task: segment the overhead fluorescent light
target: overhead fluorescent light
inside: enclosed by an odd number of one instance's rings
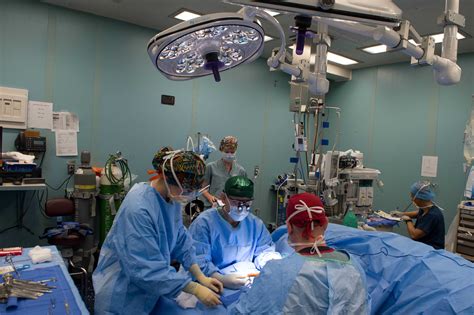
[[[345,65],[351,65],[359,63],[359,62],[354,60],[337,54],[330,52],[328,52],[327,56],[327,60],[338,64]]]
[[[373,54],[377,54],[386,52],[388,47],[385,45],[374,45],[376,46],[365,47],[367,48],[362,48],[362,50],[368,53]]]
[[[200,14],[194,13],[189,11],[183,10],[178,14],[173,17],[175,18],[183,21],[187,21],[201,16]]]
[[[437,43],[441,43],[443,41],[444,37],[444,33],[438,33],[440,34],[437,34],[429,35],[434,38],[436,44]],[[458,32],[456,37],[457,37],[458,40],[464,39],[466,37]]]
[[[265,9],[263,10],[272,16],[276,16],[280,14],[280,12],[274,11],[267,9]]]
[[[270,41],[274,39],[273,37],[265,35],[264,38],[264,42]]]

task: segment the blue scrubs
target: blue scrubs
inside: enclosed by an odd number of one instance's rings
[[[95,310],[97,314],[149,314],[161,296],[173,298],[192,280],[187,273],[177,273],[175,269],[170,266],[170,261],[175,259],[183,264],[186,269],[196,262],[195,252],[192,240],[183,225],[180,207],[178,203],[167,203],[156,190],[146,183],[135,184],[126,197],[119,210],[118,214],[101,250],[98,266],[93,275],[93,279],[95,291]]]
[[[240,165],[234,161],[230,172],[228,172],[222,159],[217,160],[207,164],[205,174],[204,181],[211,186],[209,188],[209,193],[219,198],[224,189],[225,183],[230,177],[239,176],[243,176],[247,177],[245,169]],[[206,198],[202,198],[205,203],[206,207],[210,207],[211,205]]]
[[[279,254],[275,252],[271,237],[263,222],[257,217],[250,213],[235,229],[219,214],[217,209],[210,209],[203,212],[189,227],[189,231],[195,241],[195,244],[198,262],[204,274],[209,276],[216,272],[228,267],[239,262],[254,262],[257,268],[263,267],[267,260],[271,259],[280,258]]]
[[[423,230],[426,235],[420,238],[416,240],[431,246],[436,249],[444,249],[445,245],[445,226],[444,219],[443,215],[441,211],[438,207],[434,205],[425,215],[423,209],[420,209],[416,219],[415,228]]]
[[[263,269],[260,275],[255,280],[250,290],[242,294],[238,302],[229,308],[230,314],[368,314],[369,310],[368,296],[363,271],[358,269],[354,262],[347,257],[345,261],[333,259],[320,258],[316,256],[305,256],[295,253],[290,256],[281,260],[270,261]]]

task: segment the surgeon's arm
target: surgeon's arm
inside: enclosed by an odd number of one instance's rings
[[[208,164],[206,167],[204,178],[204,184],[207,185],[211,185],[212,183],[212,169]],[[214,204],[216,201],[216,197],[212,195],[209,191],[209,189],[205,191],[204,191],[202,195],[214,206]]]
[[[194,245],[196,252],[197,262],[199,266],[202,271],[206,276],[210,276],[214,273],[219,271],[219,268],[212,263],[211,248],[211,241],[210,230],[208,224],[199,217],[189,226],[189,232],[192,237],[194,241]]]
[[[194,278],[201,284],[211,289],[216,292],[221,292],[223,288],[222,283],[215,279],[206,277],[201,270],[198,264],[196,263],[197,261],[195,253],[195,249],[193,245],[193,241],[185,227],[181,225],[178,232],[177,241],[173,253],[173,257],[177,258],[183,265],[185,269],[190,271]]]
[[[171,254],[173,258],[178,260],[183,266],[187,270],[189,270],[191,266],[197,262],[196,256],[196,252],[195,248],[193,244],[193,240],[184,226],[181,224],[178,231],[176,244]]]
[[[259,269],[263,268],[266,263],[271,260],[276,259],[282,259],[281,254],[275,251],[275,247],[272,241],[271,236],[264,224],[259,219],[254,222],[258,225],[257,228],[260,232],[258,237],[253,241],[257,243],[255,248],[256,248],[254,255],[254,260],[255,266]]]
[[[405,221],[407,225],[407,229],[409,234],[412,239],[416,240],[421,238],[425,236],[426,234],[423,230],[415,228],[415,227],[412,221],[411,220],[409,221]]]
[[[403,212],[403,215],[406,215],[410,217],[411,218],[416,218],[419,212],[417,211],[412,211],[410,212]]]
[[[127,216],[122,233],[116,233],[116,247],[121,249],[121,255],[120,264],[124,272],[129,278],[132,285],[147,293],[150,297],[154,296],[156,300],[161,296],[175,297],[185,286],[191,282],[189,275],[183,274],[178,274],[174,268],[170,266],[169,262],[164,253],[168,245],[166,239],[162,238],[163,234],[156,232],[153,221],[146,210],[142,208],[142,211],[123,214]]]

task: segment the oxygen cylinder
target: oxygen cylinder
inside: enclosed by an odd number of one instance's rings
[[[100,223],[100,243],[102,244],[112,226],[116,214],[124,197],[124,192],[123,175],[120,169],[114,163],[110,166],[106,165],[106,167],[102,170],[99,183],[99,201]],[[115,177],[114,183],[111,182],[108,172],[110,171],[114,179]],[[108,171],[105,168],[110,167]]]

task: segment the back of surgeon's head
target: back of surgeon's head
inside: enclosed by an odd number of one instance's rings
[[[197,190],[201,188],[203,183],[205,171],[205,163],[200,156],[193,152],[178,150],[174,151],[171,147],[167,146],[160,149],[154,156],[152,163],[158,178],[163,178],[170,185],[176,186],[179,185],[186,190]]]
[[[309,193],[303,193],[292,196],[289,200],[286,211],[287,217],[287,223],[289,238],[292,242],[305,241],[314,241],[320,236],[324,236],[324,233],[328,225],[328,220],[325,214],[323,204],[319,197]]]

